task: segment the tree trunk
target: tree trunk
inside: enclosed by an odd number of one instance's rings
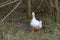
[[[59,22],[59,15],[58,4],[58,0],[55,0],[55,7],[57,11],[56,19],[57,21],[57,25]]]
[[[30,19],[31,15],[31,0],[28,0],[28,16]]]

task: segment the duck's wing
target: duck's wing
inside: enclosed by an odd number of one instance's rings
[[[42,21],[40,19],[39,24],[39,28],[42,28]]]

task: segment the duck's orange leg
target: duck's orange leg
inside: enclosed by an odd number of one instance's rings
[[[33,27],[31,33],[34,33],[34,29]]]
[[[39,32],[42,30],[38,29],[38,33]]]
[[[41,31],[39,28],[39,33]]]

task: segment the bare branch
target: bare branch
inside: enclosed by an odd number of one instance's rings
[[[49,0],[50,2],[51,7],[54,7],[52,0]]]
[[[43,0],[41,0],[41,2],[39,6],[36,8],[39,9],[40,8],[43,2]]]
[[[10,0],[0,3],[0,5],[6,4],[7,3],[11,1],[12,0]]]
[[[22,0],[13,8],[13,10],[5,16],[2,20],[2,23],[13,11],[21,4]]]
[[[17,2],[19,0],[16,0],[9,3],[7,3],[5,4],[0,6],[0,8],[13,3]]]

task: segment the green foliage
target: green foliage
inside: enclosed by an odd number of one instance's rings
[[[0,18],[1,20],[4,16],[4,15],[1,11],[0,13]]]
[[[60,38],[58,37],[59,30],[57,29],[57,26],[55,25],[55,22],[52,23],[52,22],[50,18],[48,19],[48,21],[45,22],[47,26],[48,25],[49,26],[49,29],[48,30],[50,30],[50,32],[43,32],[43,30],[41,30],[41,33],[40,32],[34,32],[34,33],[26,32],[26,31],[25,32],[23,28],[25,28],[25,26],[26,24],[17,24],[17,23],[12,23],[10,22],[9,23],[7,22],[4,24],[4,26],[2,27],[3,29],[0,31],[0,35],[1,35],[0,40],[5,39],[4,37],[6,37],[6,35],[3,35],[3,31],[4,31],[4,33],[6,33],[6,30],[8,32],[10,31],[11,33],[10,33],[10,36],[11,34],[14,34],[12,35],[14,39],[15,38],[14,40],[47,40],[48,39],[48,40],[58,40]],[[2,30],[4,30],[2,31]],[[28,27],[29,28],[29,27]],[[8,33],[7,34],[8,34]]]
[[[4,31],[0,30],[0,40],[4,40],[4,37],[3,32]]]

